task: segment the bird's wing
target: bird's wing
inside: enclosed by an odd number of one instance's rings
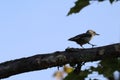
[[[76,36],[69,39],[67,40],[71,41],[74,41],[85,38],[91,37],[93,35],[84,33],[82,34],[80,34]]]

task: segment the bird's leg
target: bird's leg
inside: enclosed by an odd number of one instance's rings
[[[95,46],[97,46],[88,42],[88,45],[89,43],[92,47],[93,48]]]
[[[83,48],[84,49],[83,45],[79,45]]]

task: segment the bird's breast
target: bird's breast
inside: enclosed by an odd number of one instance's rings
[[[93,38],[91,37],[86,37],[83,39],[87,42],[88,42]]]

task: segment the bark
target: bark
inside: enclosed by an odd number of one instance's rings
[[[1,63],[0,66],[0,79],[6,78],[14,75],[26,72],[38,70],[41,70],[49,68],[58,66],[62,66],[66,64],[75,63],[86,62],[90,61],[94,61],[101,60],[108,57],[119,57],[120,55],[120,43],[115,43],[117,44],[113,44],[100,47],[92,48],[83,49],[79,48],[68,48],[64,50],[66,51],[57,51],[52,53],[44,54],[40,54],[29,57],[22,58],[9,61]]]

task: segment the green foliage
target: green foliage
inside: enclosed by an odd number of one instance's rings
[[[115,0],[110,0],[108,1],[112,4],[114,1]]]
[[[98,74],[103,74],[105,77],[110,78],[108,77],[113,77],[113,72],[117,70],[120,71],[120,60],[117,59],[119,58],[110,58],[108,59],[109,58],[105,59],[100,62],[98,67],[96,68],[91,67],[91,70],[94,71],[98,71],[100,73]]]
[[[82,71],[79,72],[81,73],[75,73],[74,71],[68,74],[64,79],[65,80],[83,80],[90,74],[95,71],[98,72],[98,73],[103,75],[107,78],[113,78],[113,72],[117,71],[115,70],[120,71],[120,59],[116,58],[107,58],[103,60],[101,60],[101,61],[98,65],[98,67],[96,68],[91,66],[90,69]]]
[[[67,15],[69,15],[73,13],[78,13],[80,10],[89,5],[89,0],[79,0],[75,2],[75,6],[71,8]]]
[[[106,0],[78,0],[75,2],[75,6],[71,8],[67,15],[69,15],[73,13],[77,13],[82,10],[82,9],[90,4],[90,1],[95,1],[102,2]],[[109,0],[109,1],[111,4],[116,1],[116,2],[120,0]]]
[[[74,72],[74,71],[67,75],[64,79],[65,80],[84,80],[85,76],[86,78],[87,76],[90,72],[87,70],[83,71],[82,71],[78,74]]]

